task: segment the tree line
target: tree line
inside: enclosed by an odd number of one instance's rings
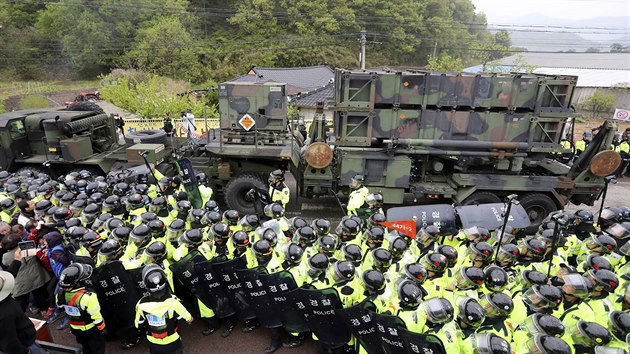
[[[470,0],[239,0],[7,0],[0,3],[0,76],[6,80],[32,80],[93,78],[115,68],[132,69],[200,84],[225,80],[243,73],[250,65],[288,67],[327,64],[333,67],[358,67],[359,33],[364,28],[367,32],[367,66],[428,66],[438,70],[460,70],[466,65],[484,63],[504,56],[511,46],[509,33],[502,31],[494,34],[488,31],[485,14],[476,12]]]

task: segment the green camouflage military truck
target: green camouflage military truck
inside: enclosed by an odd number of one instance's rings
[[[586,152],[570,167],[549,158],[550,154],[562,151],[559,144],[563,130],[572,113],[571,100],[577,76],[441,73],[423,71],[362,71],[338,69],[335,74],[334,94],[328,108],[334,112],[332,117],[316,116],[305,138],[287,117],[286,85],[278,83],[248,83],[226,82],[218,86],[221,120],[220,128],[211,133],[206,149],[210,162],[205,158],[192,159],[196,168],[206,170],[215,184],[213,188],[223,194],[229,207],[244,212],[253,212],[253,205],[246,195],[252,185],[264,187],[268,173],[278,167],[290,172],[296,179],[299,196],[308,198],[345,192],[354,174],[364,174],[370,191],[382,193],[387,204],[416,204],[439,201],[450,201],[462,204],[500,202],[504,196],[516,193],[535,224],[551,211],[562,207],[569,202],[592,204],[598,197],[604,185],[603,177],[611,173],[619,160],[619,155],[608,150],[616,129],[614,122],[605,122]]]
[[[71,171],[85,169],[101,175],[124,167],[144,164],[139,152],[150,151],[149,157],[152,163],[160,164],[168,154],[165,148],[166,137],[164,132],[154,131],[145,131],[143,135],[127,136],[127,144],[119,144],[113,117],[105,114],[100,110],[73,111],[65,109],[32,109],[0,114],[0,169],[11,171],[29,169],[58,176]]]

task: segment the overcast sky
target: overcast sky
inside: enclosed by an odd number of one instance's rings
[[[612,16],[621,16],[630,18],[630,0],[471,0],[477,10],[484,12],[487,16],[489,23],[495,23],[504,24],[506,18],[512,18],[521,17],[531,14],[543,14],[548,17],[559,18],[570,20]],[[630,27],[629,22],[626,27]],[[606,26],[605,22],[602,26]]]

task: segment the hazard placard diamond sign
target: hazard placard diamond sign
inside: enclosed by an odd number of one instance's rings
[[[250,131],[252,127],[256,124],[255,120],[248,114],[246,114],[238,121],[242,128],[243,127],[246,131]]]

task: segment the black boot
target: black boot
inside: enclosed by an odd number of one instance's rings
[[[223,331],[221,335],[224,338],[229,336],[232,332],[236,325],[236,320],[234,315],[227,318],[226,319],[226,323],[225,323]]]
[[[203,319],[206,326],[202,333],[205,337],[215,332],[218,326],[218,321],[215,316],[210,318],[205,318]]]

